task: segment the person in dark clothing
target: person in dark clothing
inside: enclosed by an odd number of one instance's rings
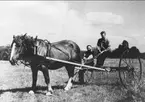
[[[119,48],[122,52],[126,50],[127,49],[129,49],[129,45],[128,41],[124,40],[123,41],[121,45],[119,45],[118,50]]]
[[[106,33],[107,32],[103,31],[99,34],[101,34],[101,38],[98,40],[97,45],[100,49],[100,51],[102,51],[106,50],[110,47],[109,42],[109,41],[106,37]]]
[[[94,53],[93,49],[91,45],[87,45],[86,49],[87,47],[87,51],[84,53],[82,61],[82,64],[93,66],[94,64]],[[79,73],[79,81],[82,85],[84,82],[84,74],[86,70],[85,68],[84,70],[80,70]]]
[[[96,49],[97,47],[97,49],[101,54],[96,58],[96,55],[94,54],[92,55],[95,55],[95,56],[93,56],[93,60],[92,63],[93,61],[93,66],[97,67],[101,67],[103,65],[106,58],[110,52],[110,47],[108,39],[106,37],[106,33],[107,32],[103,31],[99,34],[101,34],[101,37],[98,41]],[[79,70],[79,81],[80,83],[84,83],[84,74],[85,70],[81,70],[80,72]],[[85,54],[88,55],[91,53],[89,51],[89,54]]]
[[[106,58],[110,53],[111,50],[110,47],[109,41],[106,37],[106,33],[107,32],[103,31],[99,34],[101,34],[101,38],[98,40],[97,44],[98,50],[99,50],[101,54],[97,57],[97,62],[95,66],[99,66],[100,67],[101,65],[102,67]]]
[[[123,54],[123,52],[129,49],[129,44],[127,40],[123,40],[122,44],[119,45],[117,49],[118,53],[115,55],[119,57]]]
[[[88,65],[93,65],[94,52],[92,46],[91,45],[87,45],[87,48],[86,46],[87,50],[84,54],[83,58],[83,62],[81,63]]]

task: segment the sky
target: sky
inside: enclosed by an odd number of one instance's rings
[[[145,1],[0,1],[0,45],[6,45],[12,42],[13,35],[18,35],[26,33],[32,36],[38,36],[38,38],[45,39],[49,40],[50,42],[54,42],[66,39],[75,41],[79,45],[81,49],[86,49],[86,45],[91,44],[89,45],[96,46],[97,42],[100,37],[100,31],[106,31],[107,37],[109,39],[112,50],[113,49],[117,48],[119,44],[121,44],[123,40],[128,40],[130,47],[135,46],[140,49],[141,52],[145,52],[145,12],[144,14],[145,8]]]

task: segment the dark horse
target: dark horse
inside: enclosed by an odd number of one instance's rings
[[[72,79],[74,75],[74,70],[75,66],[68,64],[63,63],[54,61],[52,60],[47,60],[46,57],[49,57],[63,60],[68,61],[79,63],[81,63],[80,53],[80,49],[78,45],[74,42],[69,40],[63,40],[58,42],[52,43],[50,43],[46,40],[45,40],[34,38],[25,34],[23,35],[21,35],[13,36],[13,40],[11,45],[12,49],[11,52],[10,61],[12,65],[16,64],[18,60],[23,61],[29,63],[30,66],[32,71],[32,79],[33,77],[32,88],[31,93],[34,93],[36,86],[37,76],[38,70],[42,71],[45,79],[45,81],[48,87],[48,93],[47,91],[48,96],[51,92],[52,94],[52,89],[50,83],[48,68],[54,70],[63,67],[64,65],[68,73],[69,79],[67,84],[65,88],[65,90],[69,90],[72,86]]]

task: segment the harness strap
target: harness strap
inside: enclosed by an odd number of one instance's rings
[[[50,57],[51,55],[51,43],[49,43],[51,42],[47,43],[47,52],[46,56]]]
[[[34,55],[37,55],[37,49],[38,49],[36,45],[34,48]]]
[[[50,42],[49,41],[45,39],[44,42],[48,43],[46,44],[47,46],[47,50],[45,58],[46,56],[50,57],[51,55],[51,50],[52,46]],[[62,50],[57,47],[53,45],[54,48],[60,51],[66,55],[66,57],[67,55],[70,60],[71,58],[72,57],[68,55],[70,54],[68,54]],[[34,55],[37,55],[37,49],[38,49],[36,45],[34,48]]]
[[[51,51],[50,53],[51,50],[51,43],[46,39],[44,40],[43,40],[46,44],[47,46],[47,50],[45,58],[47,56],[51,57],[50,56]]]

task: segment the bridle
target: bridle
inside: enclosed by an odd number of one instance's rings
[[[26,56],[29,56],[29,54],[33,56],[39,56],[37,55],[38,53],[38,47],[36,43],[37,41],[37,39],[26,38],[22,39],[20,38],[21,41],[19,42],[18,43],[17,39],[13,39],[11,46],[11,49],[13,45],[15,42],[16,46],[19,46],[20,53],[19,58],[20,60],[19,61],[23,64],[27,66],[30,65],[25,63],[28,61],[25,60]],[[67,55],[70,60],[71,56],[69,56],[69,54],[65,52],[61,49],[57,47],[56,46],[51,44],[48,40],[43,40],[46,44],[47,45],[47,49],[46,56],[41,56],[44,57],[51,57],[51,51],[52,47],[60,51],[66,55],[66,57]],[[21,61],[22,58],[23,61]],[[18,64],[17,62],[16,64]]]

